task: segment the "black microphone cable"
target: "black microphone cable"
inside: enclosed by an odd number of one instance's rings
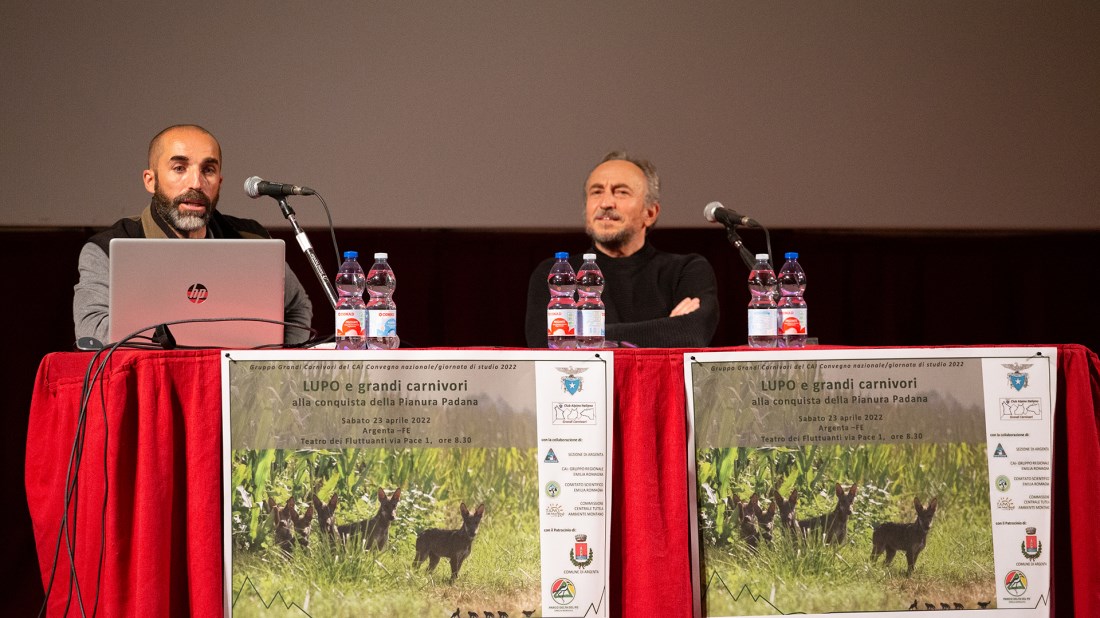
[[[97,615],[105,557],[106,521],[110,486],[108,456],[109,434],[106,388],[102,376],[112,356],[119,349],[165,349],[143,333],[160,329],[166,332],[169,325],[197,322],[252,321],[281,324],[285,327],[304,329],[311,333],[311,337],[306,343],[287,346],[280,344],[267,344],[252,349],[304,347],[317,339],[316,329],[285,321],[243,317],[239,318],[216,318],[177,320],[143,328],[94,352],[84,375],[74,437],[66,472],[63,493],[63,512],[60,520],[51,569],[39,615],[43,616],[46,612],[60,562],[61,545],[64,538],[70,573],[69,588],[64,615],[67,615],[75,597],[81,616],[86,617],[87,613],[76,567],[77,513],[79,490],[79,475],[87,432],[88,408],[97,383],[103,419],[103,500],[101,508],[101,522],[99,554],[92,611],[93,618]],[[211,349],[203,346],[177,346],[176,349]],[[136,343],[143,340],[150,343]]]

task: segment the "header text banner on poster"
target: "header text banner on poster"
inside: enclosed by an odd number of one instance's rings
[[[697,616],[716,617],[773,614],[849,616],[927,609],[998,609],[998,616],[1047,616],[1051,571],[1047,549],[1051,533],[1053,412],[1055,408],[1056,348],[970,348],[772,351],[686,354],[684,363],[688,405],[694,583]]]
[[[471,612],[568,618],[607,616],[612,444],[613,359],[608,353],[459,351],[420,352],[274,351],[231,351],[222,359],[225,589],[227,612],[237,616],[446,616]]]

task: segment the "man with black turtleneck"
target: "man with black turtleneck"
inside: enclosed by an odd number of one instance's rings
[[[608,154],[592,171],[584,185],[586,229],[605,280],[603,299],[606,312],[606,335],[608,340],[646,347],[706,347],[716,330],[719,315],[715,276],[709,263],[700,254],[681,255],[661,252],[645,241],[648,230],[656,223],[659,213],[659,179],[655,167],[648,161],[629,157],[626,152],[616,151]],[[525,332],[529,347],[543,348],[547,346],[546,306],[549,302],[547,279],[553,259],[547,259],[537,267],[530,277]],[[580,254],[574,254],[570,261],[576,271],[580,265]]]

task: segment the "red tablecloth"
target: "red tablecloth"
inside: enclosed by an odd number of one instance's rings
[[[98,614],[104,616],[219,616],[222,611],[221,508],[220,464],[220,372],[218,351],[129,352],[115,354],[93,394],[79,468],[79,487],[70,500],[69,518],[79,593],[90,612],[98,590]],[[692,617],[687,487],[685,401],[682,350],[616,350],[615,363],[616,419],[610,603],[616,616]],[[1095,521],[1100,511],[1100,358],[1080,345],[1059,345],[1058,414],[1056,421],[1054,521],[1052,557],[1058,614],[1100,617],[1100,528]],[[59,532],[65,505],[65,488],[89,352],[48,354],[39,368],[32,404],[26,462],[26,486],[44,585],[50,587],[49,616],[65,616],[71,578],[66,545]],[[99,565],[101,530],[105,530],[103,564]],[[66,615],[80,616],[74,600]]]

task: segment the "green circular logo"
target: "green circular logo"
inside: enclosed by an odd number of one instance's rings
[[[570,580],[566,578],[558,578],[552,584],[550,590],[550,596],[558,605],[565,605],[571,602],[576,597],[576,589],[574,583]]]

